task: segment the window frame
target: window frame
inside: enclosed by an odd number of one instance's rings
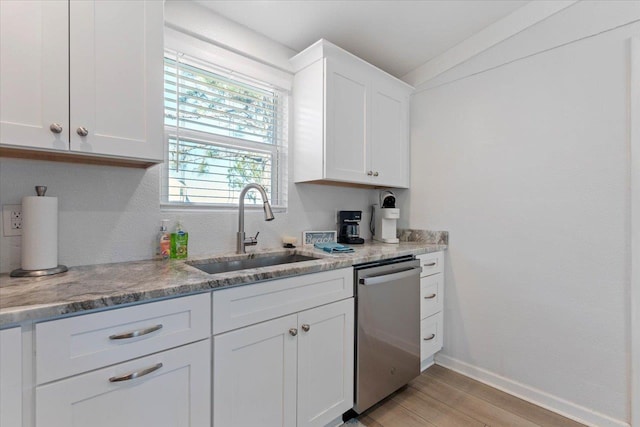
[[[188,65],[233,80],[233,76],[238,76],[237,81],[242,86],[251,85],[254,81],[256,89],[263,89],[274,90],[282,104],[278,109],[280,113],[276,119],[277,127],[275,144],[270,144],[216,134],[164,124],[164,151],[165,161],[163,165],[160,181],[160,206],[162,210],[226,210],[237,209],[238,201],[231,203],[212,203],[173,201],[169,201],[170,159],[170,139],[180,139],[196,143],[209,144],[214,147],[269,153],[271,157],[271,189],[270,200],[275,211],[286,211],[288,206],[288,145],[290,129],[289,114],[289,108],[291,101],[290,87],[282,88],[270,82],[244,75],[241,70],[229,69],[229,58],[220,65],[211,63],[209,58],[193,57],[191,52],[187,53],[180,50],[165,46],[165,58],[176,62],[179,54],[189,55]],[[250,209],[261,209],[261,203],[253,204],[245,202],[245,206]],[[282,81],[282,72],[274,69],[274,80]],[[270,66],[262,70],[262,75],[269,72]],[[237,54],[228,52],[231,57],[231,63]],[[165,123],[166,115],[162,121]],[[244,58],[240,63],[248,59]],[[194,39],[198,43],[202,42]]]

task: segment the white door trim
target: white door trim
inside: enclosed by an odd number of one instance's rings
[[[630,183],[631,231],[631,277],[630,296],[631,304],[630,308],[631,372],[631,388],[630,392],[631,406],[631,426],[640,427],[640,38],[631,38],[630,43],[630,66],[629,70],[630,86],[629,114],[630,126],[630,149],[631,171]]]

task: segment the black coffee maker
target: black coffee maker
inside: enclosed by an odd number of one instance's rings
[[[339,228],[338,239],[338,243],[349,244],[364,244],[364,239],[359,236],[359,222],[361,221],[362,211],[338,211],[338,222]]]

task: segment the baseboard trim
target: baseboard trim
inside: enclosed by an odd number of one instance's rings
[[[437,354],[435,358],[435,363],[481,382],[534,404],[586,425],[594,427],[629,427],[630,425],[623,421],[612,418],[545,392],[501,376],[489,371],[445,355]]]

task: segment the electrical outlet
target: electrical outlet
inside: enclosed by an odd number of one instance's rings
[[[11,229],[14,230],[21,230],[22,228],[22,211],[13,210],[10,212],[11,218]]]
[[[4,236],[15,236],[22,235],[22,230],[23,226],[22,221],[22,214],[21,205],[5,205],[2,207],[3,225],[3,232]]]

